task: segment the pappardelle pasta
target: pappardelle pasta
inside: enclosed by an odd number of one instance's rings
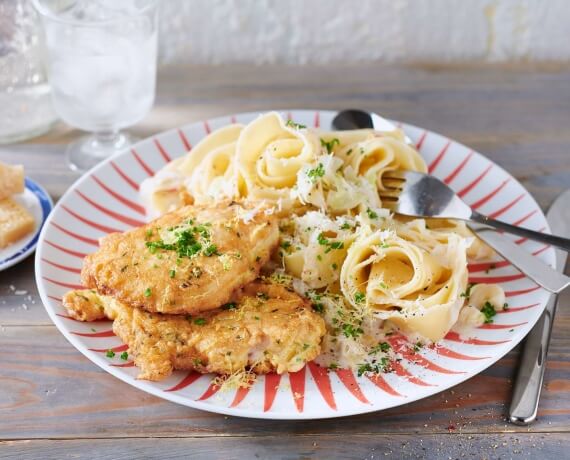
[[[496,311],[505,308],[505,297],[500,285],[468,285],[467,259],[487,258],[494,253],[473,235],[462,222],[401,218],[384,208],[379,194],[385,173],[399,169],[427,172],[426,164],[415,148],[408,143],[402,130],[385,132],[366,130],[334,132],[308,128],[270,111],[246,125],[232,124],[212,132],[182,158],[173,161],[141,185],[141,193],[149,214],[154,217],[188,204],[214,204],[224,200],[259,202],[259,212],[274,212],[280,219],[280,246],[270,263],[264,267],[264,276],[286,286],[311,300],[313,308],[325,318],[327,330],[317,362],[330,368],[345,367],[358,369],[359,374],[386,371],[395,353],[386,337],[396,334],[406,335],[415,346],[438,342],[453,328],[475,327],[491,321]]]

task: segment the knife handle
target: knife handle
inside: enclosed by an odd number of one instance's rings
[[[527,425],[533,422],[536,418],[538,406],[543,380],[552,327],[558,296],[552,295],[543,314],[526,338],[519,366],[519,371],[515,383],[509,414],[511,422],[518,425]]]
[[[471,218],[474,221],[484,225],[488,225],[496,229],[502,230],[516,235],[521,236],[550,245],[556,246],[566,251],[570,251],[570,239],[554,235],[543,233],[517,226],[493,219],[489,217],[473,211]]]

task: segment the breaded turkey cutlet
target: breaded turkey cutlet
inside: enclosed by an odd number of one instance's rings
[[[82,321],[91,321],[104,318],[114,319],[113,330],[129,347],[129,351],[140,370],[138,378],[157,381],[168,377],[174,369],[195,370],[202,373],[214,372],[225,376],[248,369],[256,374],[295,372],[319,355],[322,337],[326,334],[324,320],[314,312],[307,300],[282,286],[257,281],[247,285],[235,295],[233,301],[224,305],[220,310],[212,311],[193,316],[169,315],[146,312],[91,290],[71,291],[64,296],[64,305],[72,317]]]
[[[128,306],[141,308],[150,312],[173,314],[194,314],[217,308],[231,299],[234,291],[257,278],[262,265],[268,261],[273,250],[277,247],[279,236],[277,218],[260,205],[242,205],[231,201],[213,207],[187,206],[166,214],[144,226],[122,233],[113,233],[101,239],[99,249],[85,258],[81,275],[84,286],[96,290],[101,294],[111,296]]]

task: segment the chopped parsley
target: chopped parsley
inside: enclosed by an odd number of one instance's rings
[[[355,293],[354,297],[354,301],[357,303],[361,303],[365,301],[365,294],[359,291]]]
[[[325,236],[323,233],[319,233],[318,237],[317,235],[317,240],[320,245],[328,247],[327,248],[324,253],[327,253],[334,249],[343,249],[345,244],[341,241],[331,241],[327,238]]]
[[[351,229],[351,225],[347,222],[344,222],[340,227],[340,229],[345,230]]]
[[[468,299],[469,299],[471,294],[471,289],[477,284],[475,283],[469,283],[467,286],[466,290],[465,292],[460,294],[460,296],[465,298]]]
[[[334,363],[331,363],[328,367],[329,370],[335,370],[339,368],[338,364]]]
[[[111,358],[113,358],[115,356],[115,352],[111,349],[108,349],[106,353],[106,357]]]
[[[269,297],[266,293],[262,292],[257,292],[256,297],[257,295],[257,298],[265,301],[269,299]]]
[[[306,127],[306,125],[301,124],[297,123],[290,119],[286,121],[286,126],[292,127],[296,129],[305,129]]]
[[[230,302],[225,304],[220,307],[224,310],[233,310],[237,308],[237,304],[234,302]]]
[[[219,255],[217,248],[217,246],[213,244],[210,244],[205,248],[203,252],[205,256],[209,257],[213,255]]]
[[[484,323],[486,324],[491,323],[493,322],[493,318],[496,314],[496,311],[494,307],[491,303],[487,301],[481,310],[485,317]]]
[[[194,320],[194,324],[202,326],[206,324],[206,322],[207,322],[205,318],[197,318]]]
[[[383,282],[380,282],[379,284],[381,288],[386,290],[388,289],[388,285]]]
[[[176,274],[176,270],[172,269],[169,272],[169,277],[172,278],[170,279],[175,278]]]
[[[331,266],[333,270],[337,270],[338,266],[336,263],[333,263]]]
[[[384,352],[384,353],[389,351],[391,347],[389,343],[387,342],[382,342],[371,348],[369,354],[375,354],[379,352]]]
[[[148,298],[149,297],[153,294],[152,293],[151,288],[146,288],[144,292],[144,296]]]
[[[292,245],[290,241],[283,241],[280,245],[281,248],[285,250],[285,251],[289,253],[289,251]]]
[[[322,146],[325,147],[328,153],[332,153],[333,149],[334,149],[335,145],[340,145],[340,142],[338,138],[334,138],[328,142],[321,138],[320,141]]]
[[[359,327],[355,327],[354,325],[350,324],[343,324],[342,327],[342,331],[346,338],[347,337],[357,338],[365,332]]]
[[[174,251],[178,254],[178,259],[184,258],[191,258],[197,255],[202,254],[206,256],[219,255],[216,245],[211,243],[211,237],[210,232],[207,227],[211,225],[210,223],[194,225],[194,222],[191,218],[187,223],[191,227],[171,227],[167,230],[174,234],[175,240],[171,243],[167,243],[162,240],[148,241],[145,243],[151,254],[156,254],[159,250],[166,251]]]
[[[322,163],[319,163],[317,167],[312,169],[307,170],[307,175],[311,180],[314,183],[319,178],[323,177],[325,173],[324,167]]]
[[[369,208],[367,208],[366,212],[367,214],[370,219],[374,219],[378,218],[378,214],[371,209]]]
[[[312,306],[313,310],[317,312],[322,314],[324,311],[324,304],[319,302],[315,303],[312,303]]]
[[[124,351],[126,352],[121,353],[120,357],[122,361],[123,359],[125,362],[128,358],[128,352]]]
[[[390,246],[388,243],[384,243],[384,242],[379,246],[384,249],[391,247]]]
[[[319,313],[323,313],[324,311],[324,304],[321,302],[322,296],[321,294],[315,291],[309,291],[308,293],[307,291],[307,296],[313,301],[312,306],[313,310],[314,310]]]
[[[413,347],[413,351],[416,353],[420,351],[420,350],[423,346],[423,344],[422,343],[418,341]]]
[[[379,362],[361,364],[358,367],[357,373],[359,377],[369,373],[374,374],[378,374],[386,371],[389,364],[389,359],[386,357],[382,357]]]

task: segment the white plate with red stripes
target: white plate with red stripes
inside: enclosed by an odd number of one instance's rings
[[[539,318],[549,295],[505,261],[499,259],[469,264],[471,282],[498,282],[505,290],[510,308],[496,316],[494,323],[485,325],[465,337],[451,332],[439,346],[425,349],[416,354],[404,353],[405,359],[395,364],[393,372],[373,378],[357,376],[350,370],[327,371],[312,363],[294,374],[261,376],[251,388],[223,392],[212,384],[213,376],[178,371],[162,382],[136,381],[137,370],[130,359],[122,360],[119,355],[128,348],[112,333],[111,322],[80,323],[69,318],[61,304],[61,297],[68,290],[80,287],[80,270],[83,256],[97,249],[97,239],[110,232],[123,231],[143,223],[146,217],[138,195],[139,184],[171,160],[183,155],[212,130],[233,122],[247,123],[256,117],[258,113],[243,113],[192,124],[151,137],[134,145],[132,149],[104,162],[80,178],[60,200],[44,226],[36,253],[36,276],[40,294],[51,319],[68,340],[84,355],[107,372],[135,387],[164,399],[203,410],[239,416],[275,419],[311,419],[343,416],[380,410],[408,403],[437,393],[470,378],[490,366],[520,342]],[[549,231],[546,219],[532,196],[506,171],[469,148],[438,134],[405,124],[399,124],[416,145],[428,164],[430,172],[450,185],[469,204],[481,212],[510,223],[541,231]],[[283,114],[300,123],[329,129],[336,113],[330,111],[296,110]],[[512,237],[518,244],[548,264],[554,264],[554,250],[550,247],[524,239]],[[110,348],[116,352],[112,359],[105,354]]]

